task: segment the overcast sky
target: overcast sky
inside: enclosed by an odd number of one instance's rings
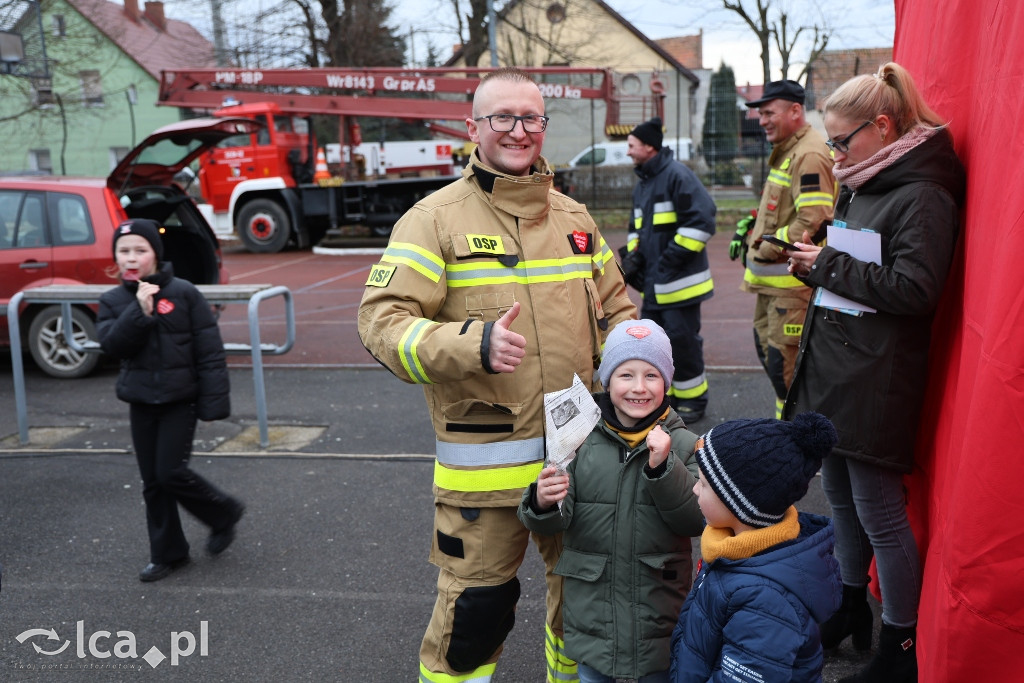
[[[752,31],[736,13],[722,9],[722,0],[604,0],[614,9],[651,39],[694,34],[704,29],[704,66],[715,70],[723,61],[733,68],[736,82],[759,84],[762,79],[758,44]],[[834,30],[829,49],[891,46],[894,33],[895,13],[893,0],[772,0],[772,6],[786,8],[793,24],[815,24],[829,26]],[[411,32],[412,51],[416,62],[421,63],[426,59],[428,39],[440,55],[447,56],[456,40],[450,0],[390,0],[395,9],[391,22],[407,40]],[[209,19],[211,0],[165,0],[167,16],[191,22],[208,37],[212,36]],[[221,0],[229,36],[233,17],[243,21],[252,16],[252,11],[238,11],[243,7],[266,7],[275,5],[278,0]],[[805,58],[811,42],[801,37],[804,51],[794,55],[796,62]],[[741,0],[745,6],[753,7],[753,0]],[[772,63],[777,70],[779,59],[775,56]],[[779,78],[778,72],[774,71],[771,78]]]
[[[704,28],[704,67],[715,69],[724,61],[733,68],[737,83],[760,83],[762,69],[758,44],[752,31],[736,13],[722,9],[722,0],[604,0],[607,4],[651,39],[694,34]],[[840,3],[830,0],[773,0],[773,5],[788,9],[789,15],[800,23],[833,25],[834,33],[829,45],[830,49],[891,46],[894,34],[895,14],[893,0],[846,0]],[[435,45],[445,45],[444,40],[451,40],[437,28],[444,19],[439,19],[438,4],[431,0],[395,0],[397,25],[425,31],[438,30],[434,37]],[[416,46],[418,61],[425,55],[426,46],[423,42],[422,47]],[[418,44],[423,39],[414,32],[413,41]],[[752,8],[753,0],[744,0],[743,4]],[[778,68],[777,55],[772,64]]]

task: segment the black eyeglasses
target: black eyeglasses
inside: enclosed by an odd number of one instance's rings
[[[474,118],[475,122],[487,118],[492,131],[503,133],[510,132],[514,129],[517,122],[521,121],[525,132],[530,133],[540,133],[545,131],[550,117],[539,115],[529,115],[494,114]]]
[[[837,151],[844,154],[848,153],[849,149],[849,143],[854,136],[861,130],[867,126],[873,124],[873,121],[868,120],[863,123],[852,132],[840,140],[834,140],[830,139],[826,141],[826,145],[833,151]]]

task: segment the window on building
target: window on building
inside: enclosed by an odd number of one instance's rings
[[[31,170],[43,173],[52,174],[53,170],[51,157],[49,149],[31,149],[29,152],[29,164]]]
[[[110,169],[112,171],[127,155],[130,150],[128,147],[115,146],[109,148]]]
[[[99,70],[84,70],[79,72],[79,75],[82,92],[83,104],[86,106],[104,106],[102,85]]]
[[[35,106],[47,108],[54,106],[56,101],[54,97],[51,80],[47,78],[37,78],[32,81],[33,102]]]
[[[66,28],[65,17],[62,15],[52,15],[52,31],[54,36],[59,37],[66,37]]]

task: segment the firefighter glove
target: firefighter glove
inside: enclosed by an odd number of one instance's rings
[[[756,218],[757,212],[755,208],[749,215],[739,220],[736,225],[737,229],[732,238],[729,245],[729,254],[730,260],[736,260],[745,250],[745,237],[753,225]]]

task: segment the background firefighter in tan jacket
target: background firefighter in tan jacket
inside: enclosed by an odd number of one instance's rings
[[[742,252],[745,256],[743,290],[757,294],[753,325],[756,350],[776,393],[775,417],[779,418],[792,380],[805,315],[812,289],[788,273],[787,255],[783,249],[762,239],[767,234],[790,243],[801,240],[805,230],[818,242],[826,237],[823,225],[832,218],[836,186],[832,171],[832,159],[823,137],[806,122],[804,109],[805,89],[792,79],[767,83],[760,99],[746,103],[747,107],[758,109],[760,123],[773,147],[769,160],[769,174],[764,186],[755,221],[752,216],[741,220],[730,247],[730,256],[734,259]]]
[[[420,651],[420,682],[490,681],[503,643],[512,626],[520,589],[517,575],[530,535],[515,515],[524,488],[536,480],[544,459],[543,393],[570,387],[574,374],[591,387],[603,337],[620,320],[637,317],[614,257],[584,207],[551,189],[553,176],[541,154],[547,120],[540,91],[528,74],[511,68],[494,71],[483,79],[474,96],[473,118],[466,120],[470,136],[478,145],[462,178],[419,202],[397,223],[381,261],[372,267],[359,312],[358,329],[363,345],[402,381],[423,384],[437,439],[434,476],[435,516],[430,561],[439,567],[438,596]],[[547,569],[547,680],[576,681],[576,665],[563,654],[560,577],[551,574],[561,549],[561,537],[534,537]]]

